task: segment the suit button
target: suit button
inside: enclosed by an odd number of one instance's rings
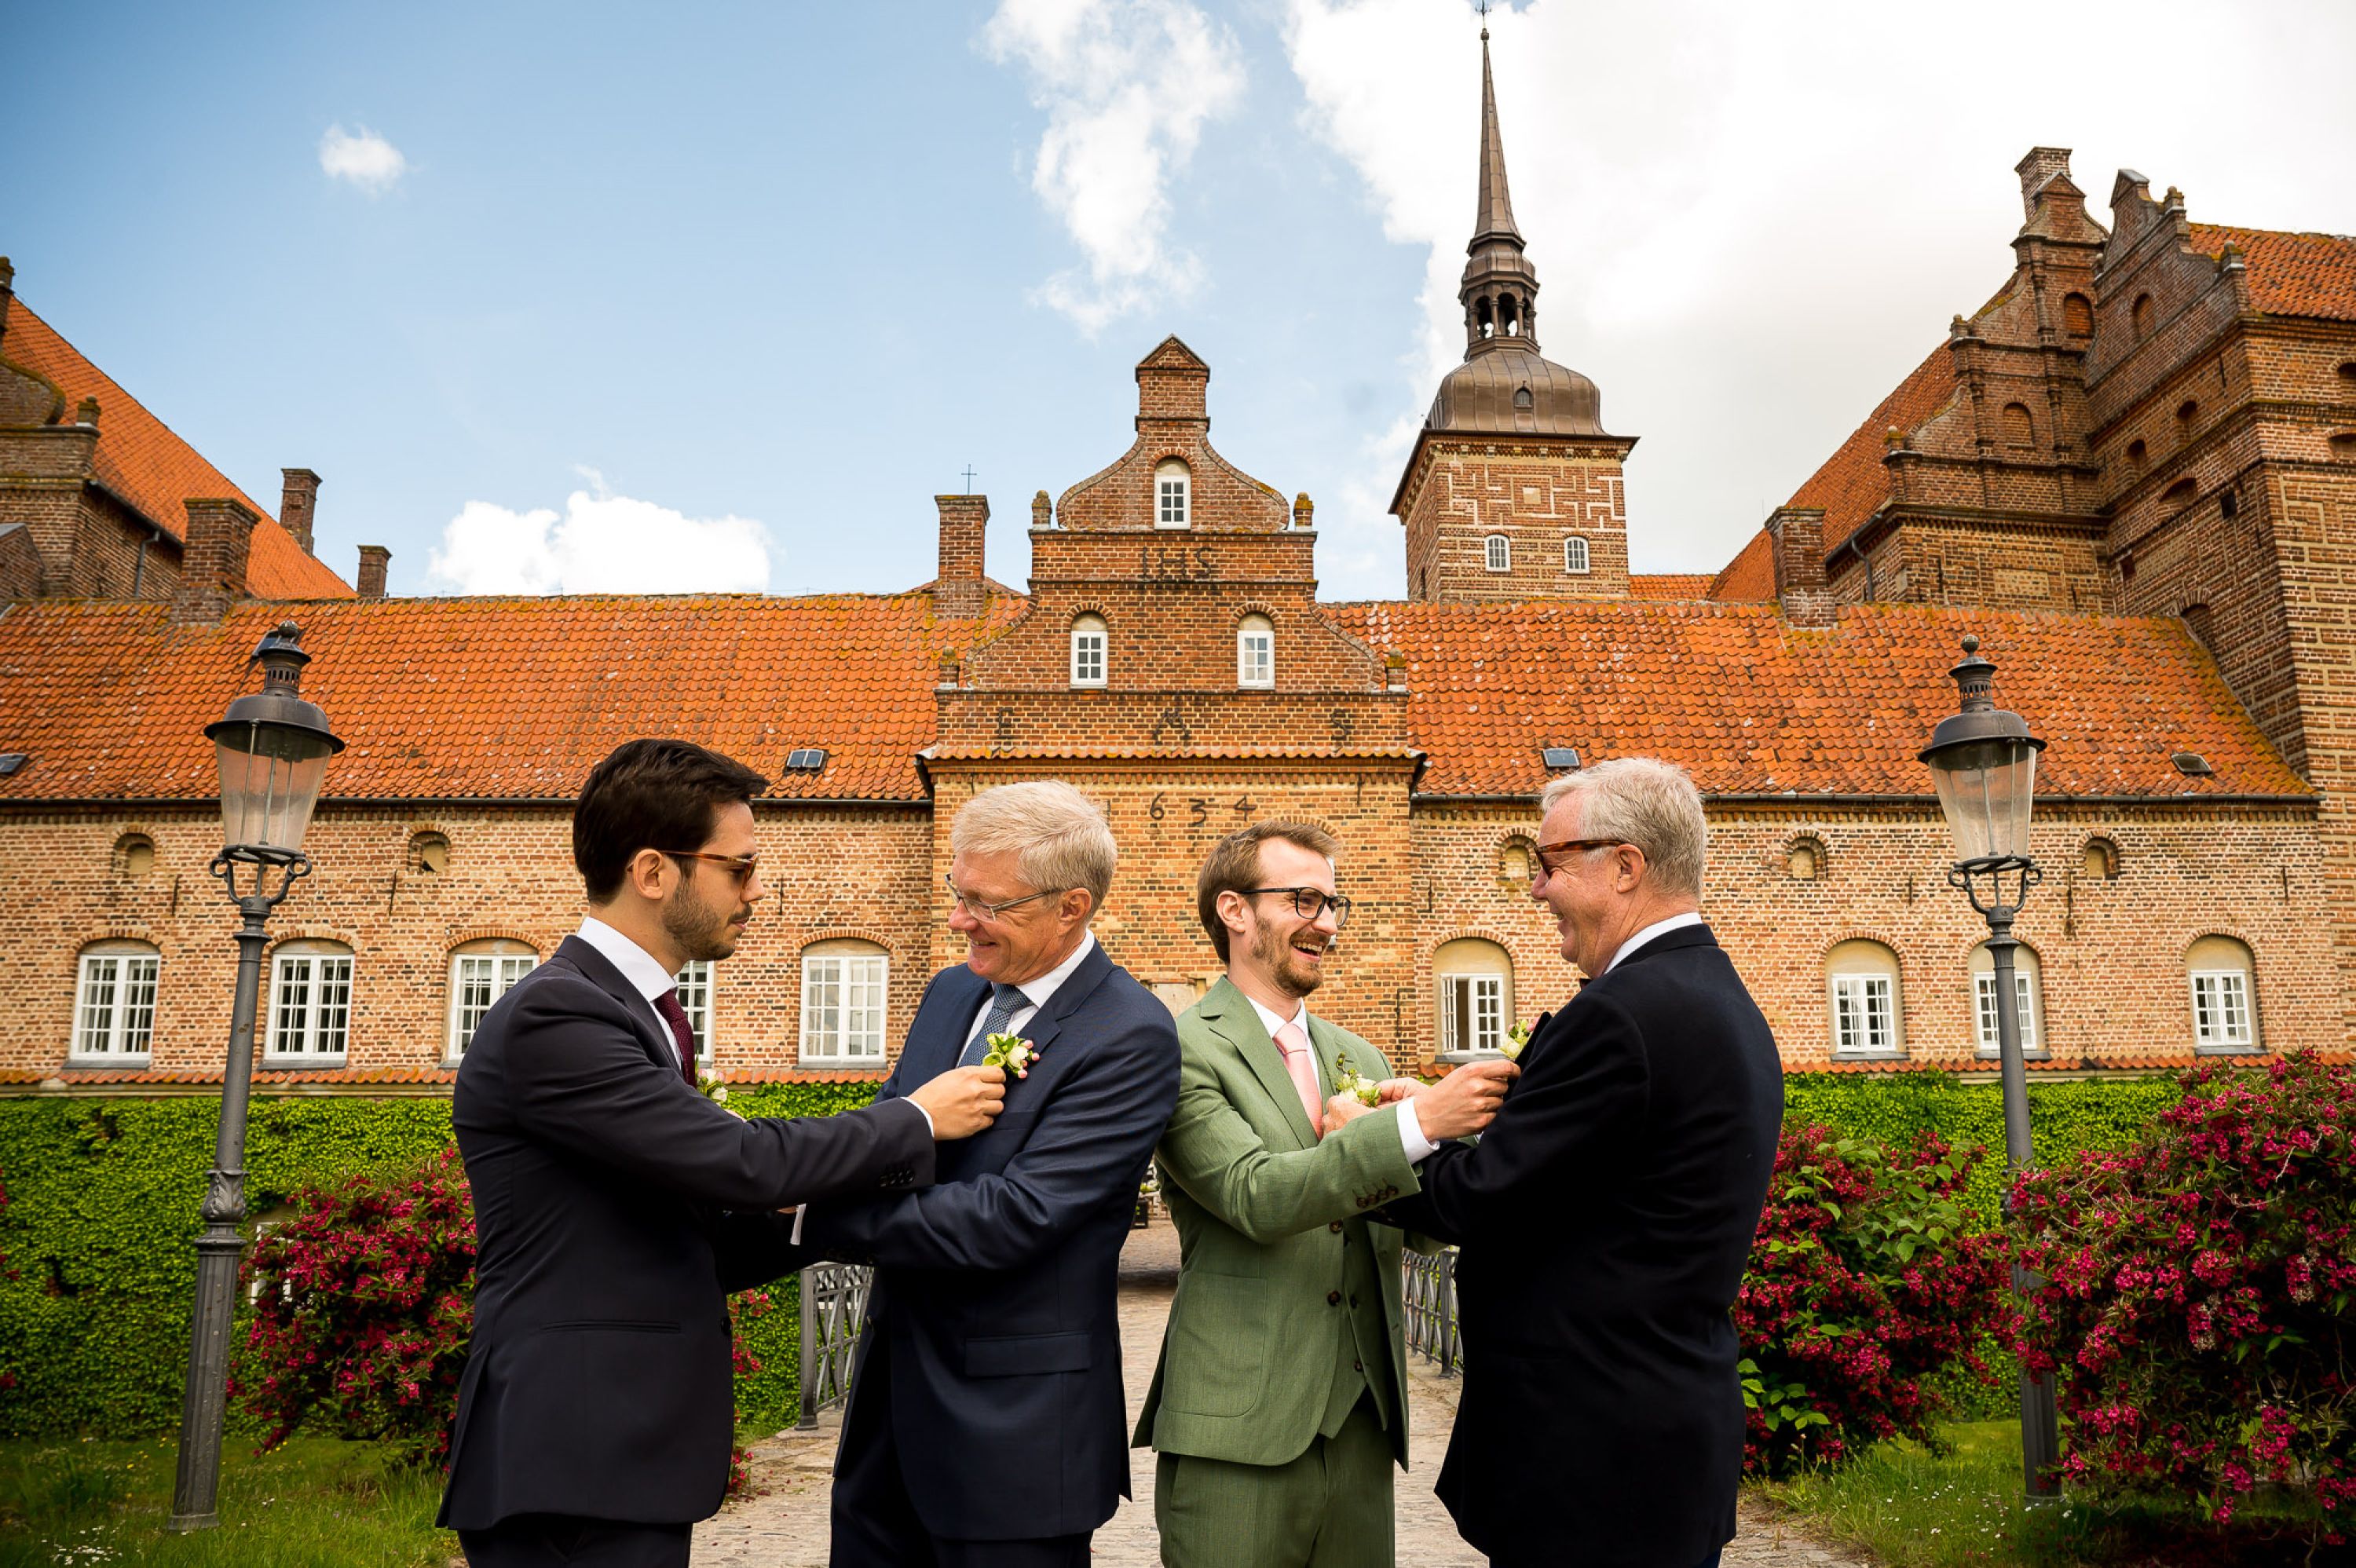
[[[1329,1292],[1327,1298],[1329,1305],[1338,1305],[1343,1297],[1338,1290]]]
[[[1329,1223],[1329,1230],[1335,1233],[1341,1233],[1344,1229],[1343,1222],[1336,1221]]]
[[[1353,1371],[1363,1372],[1364,1370],[1362,1360],[1353,1360]]]

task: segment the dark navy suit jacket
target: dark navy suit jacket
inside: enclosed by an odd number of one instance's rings
[[[936,1185],[926,1191],[811,1206],[803,1242],[819,1254],[874,1264],[878,1271],[859,1361],[887,1353],[891,1425],[910,1499],[928,1532],[959,1540],[1014,1540],[1084,1533],[1105,1521],[1130,1488],[1117,1306],[1118,1263],[1150,1156],[1178,1096],[1179,1047],[1170,1009],[1096,946],[1021,1031],[1042,1051],[1025,1079],[1009,1079],[1004,1112],[986,1133],[940,1148]],[[886,1103],[956,1064],[990,986],[961,965],[933,977],[879,1101]],[[863,1379],[855,1372],[851,1400],[862,1398]]]
[[[1588,1568],[1679,1568],[1702,1561],[1732,1537],[1745,1425],[1730,1317],[1772,1174],[1783,1100],[1780,1061],[1768,1025],[1706,925],[1673,930],[1638,949],[1535,1029],[1498,1115],[1477,1145],[1446,1144],[1423,1165],[1419,1194],[1389,1206],[1384,1217],[1463,1247],[1456,1271],[1467,1369],[1459,1411],[1437,1489],[1467,1541],[1505,1568],[1572,1562]]]
[[[680,1523],[710,1516],[724,1493],[734,1424],[727,1293],[778,1276],[793,1265],[774,1210],[798,1201],[910,1187],[932,1179],[935,1145],[919,1110],[902,1104],[817,1119],[739,1119],[685,1083],[672,1042],[649,1005],[610,962],[576,936],[513,987],[486,1014],[457,1074],[452,1119],[474,1197],[477,1246],[473,1330],[451,1445],[449,1482],[437,1522],[453,1529],[485,1530],[517,1513],[551,1513],[638,1523]]]

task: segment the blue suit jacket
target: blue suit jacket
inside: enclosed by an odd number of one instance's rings
[[[1142,1176],[1178,1094],[1179,1047],[1170,1010],[1097,946],[1022,1031],[1042,1052],[1025,1079],[1010,1079],[1004,1111],[991,1129],[970,1140],[939,1145],[935,1187],[920,1192],[812,1205],[803,1241],[819,1254],[874,1264],[878,1272],[859,1365],[883,1347],[890,1358],[890,1417],[907,1489],[921,1521],[934,1535],[973,1540],[1025,1539],[1090,1531],[1109,1517],[1130,1488],[1116,1295],[1118,1263]],[[881,1104],[954,1066],[990,987],[962,965],[930,981]]]

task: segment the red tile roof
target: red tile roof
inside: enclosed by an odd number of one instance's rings
[[[1711,573],[1688,573],[1632,574],[1629,579],[1629,591],[1632,598],[1647,601],[1669,601],[1699,600],[1709,596],[1708,591],[1713,580]]]
[[[314,662],[303,685],[349,745],[330,768],[329,794],[345,798],[570,797],[591,766],[623,738],[678,734],[712,745],[774,776],[771,797],[923,800],[913,755],[934,738],[937,656],[1011,622],[1023,602],[995,598],[980,621],[937,622],[927,595],[841,595],[795,598],[717,595],[319,601],[294,612]],[[0,608],[0,752],[29,752],[30,764],[0,783],[0,798],[210,798],[218,785],[211,749],[201,732],[237,694],[255,688],[245,661],[285,607],[241,604],[217,624],[173,626],[163,605],[37,600]],[[784,772],[788,751],[827,748],[822,773]]]
[[[2356,321],[2356,237],[2319,233],[2250,229],[2206,224],[2190,225],[2192,249],[2214,258],[2229,241],[2240,246],[2244,254],[2252,304],[2262,313]]]
[[[61,390],[70,413],[83,397],[94,397],[101,407],[94,475],[176,539],[186,539],[186,501],[193,497],[238,499],[262,518],[252,536],[249,566],[249,587],[257,597],[273,599],[348,597],[353,591],[339,576],[310,555],[273,518],[273,512],[254,501],[27,306],[20,296],[9,304],[0,354],[44,376]]]
[[[2181,798],[2210,795],[2308,795],[2233,697],[2208,656],[2179,622],[1892,604],[1843,607],[1834,630],[1794,630],[1770,606],[1620,603],[1492,606],[1392,603],[1334,606],[1330,613],[1371,644],[1407,656],[1410,736],[1431,758],[1418,788],[1429,795],[1533,795],[1545,784],[1542,746],[1577,746],[1588,759],[1642,752],[1682,763],[1709,793],[1928,794],[1929,777],[1915,756],[1935,722],[1955,709],[1948,674],[1968,631],[1998,665],[1997,696],[2050,742],[2039,773],[2044,793]],[[2187,778],[2170,760],[2180,750],[2206,756],[2216,776]]]

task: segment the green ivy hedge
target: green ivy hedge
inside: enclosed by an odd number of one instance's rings
[[[0,1370],[16,1380],[0,1397],[0,1435],[131,1436],[172,1431],[177,1423],[195,1272],[194,1237],[217,1125],[218,1099],[37,1096],[0,1100]],[[270,1097],[253,1103],[247,1150],[249,1211],[262,1214],[298,1184],[422,1158],[449,1142],[449,1102],[440,1098]],[[1838,1132],[1890,1143],[1928,1125],[1958,1146],[1987,1147],[1968,1193],[1975,1209],[1993,1226],[2005,1183],[2001,1112],[1997,1087],[1925,1072],[1885,1075],[1798,1074],[1786,1079],[1787,1125],[1824,1124]],[[2171,1077],[2033,1084],[2030,1093],[2040,1157],[2124,1143],[2178,1094]],[[778,1308],[748,1330],[747,1340],[764,1368],[739,1391],[747,1419],[772,1430],[794,1420],[798,1408],[798,1309],[791,1282],[772,1292]],[[868,1103],[873,1085],[774,1083],[734,1089],[730,1107],[749,1115],[829,1115]]]

